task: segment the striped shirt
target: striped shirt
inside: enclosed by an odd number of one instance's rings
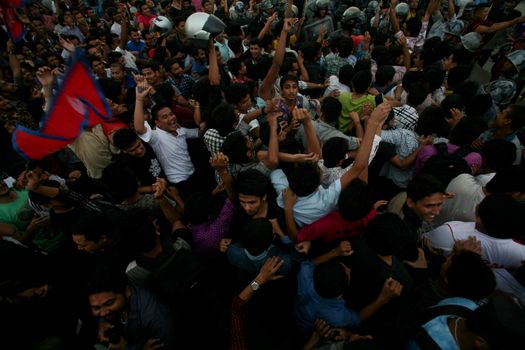
[[[419,116],[416,109],[406,104],[400,107],[393,107],[395,117],[396,125],[397,129],[406,129],[411,131],[415,131],[415,130]]]

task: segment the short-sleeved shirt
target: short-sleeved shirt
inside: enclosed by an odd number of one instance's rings
[[[135,157],[128,155],[122,155],[121,161],[124,165],[128,167],[133,171],[140,182],[141,186],[147,186],[151,185],[156,182],[156,177],[164,177],[164,175],[159,161],[150,145],[143,141],[142,141],[146,151],[143,157]]]
[[[319,296],[315,290],[314,286],[313,277],[315,266],[312,262],[308,261],[301,262],[301,267],[297,277],[298,279],[298,292],[295,302],[295,315],[298,328],[303,332],[308,333],[314,330],[314,324],[317,319],[321,319],[325,321],[333,327],[340,327],[348,329],[354,329],[359,327],[361,321],[358,313],[345,307],[345,301],[343,298],[337,299],[329,299]]]
[[[293,214],[297,224],[301,227],[304,225],[309,224],[326,215],[333,211],[337,205],[338,199],[341,192],[341,181],[339,179],[335,181],[326,189],[321,186],[315,191],[308,196],[298,197],[293,209]],[[275,169],[270,175],[271,182],[278,195],[277,200],[279,207],[284,208],[284,203],[282,194],[283,190],[289,187],[288,179],[281,169]]]

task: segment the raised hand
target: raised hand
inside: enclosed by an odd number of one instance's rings
[[[381,292],[380,297],[384,302],[388,302],[393,298],[399,297],[401,294],[402,290],[402,286],[399,282],[392,278],[389,278],[385,280],[382,291]]]
[[[43,87],[52,85],[54,80],[54,74],[50,67],[46,66],[37,69],[36,75],[38,80]]]
[[[213,168],[219,172],[226,170],[228,166],[229,160],[227,156],[221,152],[215,154],[210,157],[210,164]]]
[[[353,252],[351,245],[349,241],[342,241],[336,249],[336,253],[340,256],[349,256],[354,253]]]
[[[265,283],[269,281],[275,280],[284,277],[282,276],[276,275],[277,271],[283,266],[284,260],[277,256],[273,256],[268,258],[262,266],[259,273],[255,279],[260,284]]]

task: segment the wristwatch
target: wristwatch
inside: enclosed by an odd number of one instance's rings
[[[255,280],[250,283],[250,287],[251,287],[253,291],[257,291],[260,287],[259,282],[258,284]]]

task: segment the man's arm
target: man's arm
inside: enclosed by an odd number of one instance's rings
[[[165,195],[167,188],[167,184],[166,180],[158,177],[156,183],[152,186],[154,190],[154,196],[159,203],[162,212],[168,221],[173,225],[177,221],[181,220],[180,212],[176,210],[176,208],[172,206],[166,198]]]
[[[217,59],[217,55],[213,41],[213,39],[210,39],[208,43],[209,57],[209,69],[208,74],[209,84],[212,86],[219,86],[220,84],[220,79],[219,68]]]
[[[475,32],[481,33],[482,34],[493,33],[497,31],[505,29],[512,26],[516,24],[523,23],[525,20],[525,16],[521,16],[509,21],[501,22],[492,24],[491,26],[485,26],[481,25],[477,27],[476,26]]]
[[[279,147],[278,143],[277,128],[277,116],[282,115],[282,113],[271,113],[266,116],[270,129],[270,133],[268,149],[268,158],[262,161],[267,168],[272,170],[277,168],[279,160],[278,159]]]
[[[221,152],[220,152],[213,155],[210,159],[210,165],[216,170],[220,177],[225,190],[228,196],[232,201],[236,198],[235,193],[233,186],[233,180],[231,176],[228,172],[228,164],[229,162],[228,157]]]
[[[127,12],[125,11],[121,11],[121,34],[119,43],[119,47],[123,50],[125,51],[126,49],[127,40],[128,32],[128,23]]]
[[[383,306],[389,302],[392,298],[401,296],[402,286],[398,281],[391,278],[387,278],[384,283],[383,288],[380,294],[373,302],[369,304],[359,311],[359,314],[361,321],[365,321],[371,317]]]
[[[146,128],[144,125],[144,98],[148,95],[152,88],[152,87],[148,85],[144,78],[138,75],[134,77],[137,81],[135,106],[134,113],[133,125],[136,132],[141,135],[147,132]]]
[[[427,136],[419,136],[419,145],[413,152],[403,159],[400,159],[399,154],[389,160],[393,165],[402,170],[405,170],[412,166],[416,160],[419,153],[424,146],[432,144],[434,138],[431,135]]]
[[[280,68],[284,59],[285,52],[288,33],[289,33],[294,23],[297,22],[297,19],[285,19],[279,40],[278,46],[275,54],[273,60],[272,65],[269,70],[262,83],[259,93],[260,97],[267,100],[273,97],[273,85],[278,76]]]
[[[338,247],[335,248],[326,253],[315,258],[312,262],[316,266],[329,261],[337,257],[344,256],[348,256],[354,253],[353,252],[351,245],[349,241],[341,241]]]
[[[351,181],[360,176],[360,175],[368,166],[368,161],[375,135],[381,128],[391,109],[391,107],[386,101],[380,105],[376,107],[367,121],[365,133],[360,147],[359,148],[355,159],[353,165],[350,170],[345,173],[341,178],[341,188],[344,188],[349,185]]]
[[[308,146],[308,152],[312,152],[319,155],[322,155],[322,151],[321,146],[317,137],[315,128],[312,120],[307,110],[305,109],[301,109],[295,108],[292,112],[293,118],[303,125]]]
[[[297,195],[289,188],[284,189],[282,194],[284,203],[285,223],[289,238],[295,243],[297,242],[298,229],[294,217],[293,212],[293,208],[297,200]]]

